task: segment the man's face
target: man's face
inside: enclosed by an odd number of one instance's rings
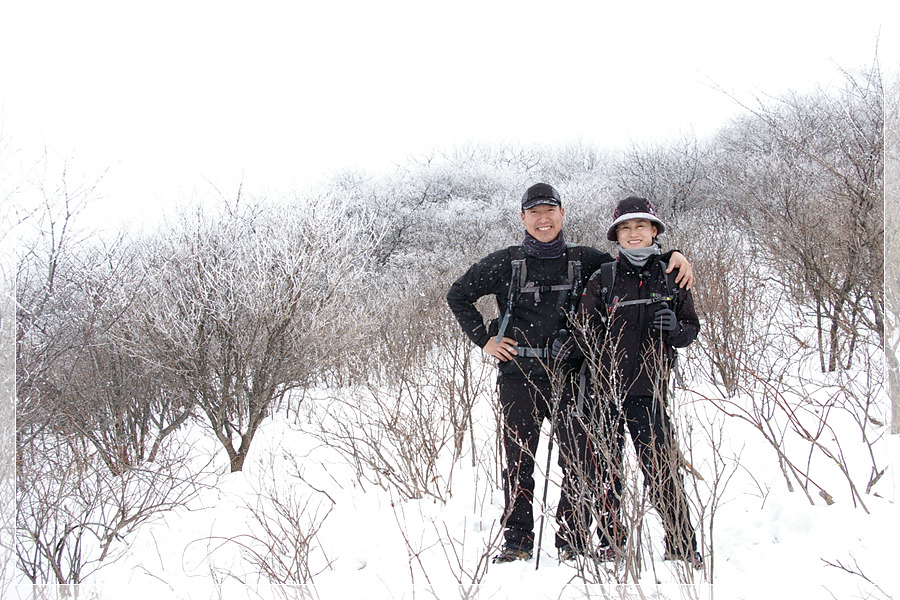
[[[657,234],[657,226],[650,221],[645,219],[632,219],[620,223],[617,227],[617,240],[620,246],[627,248],[637,248],[650,247]]]
[[[552,242],[557,238],[562,228],[564,213],[564,209],[559,206],[555,206],[544,204],[539,204],[522,212],[522,220],[526,230],[530,235],[539,241],[544,242]]]

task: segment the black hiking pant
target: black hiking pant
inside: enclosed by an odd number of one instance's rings
[[[564,469],[563,496],[571,500],[565,507],[561,501],[560,527],[557,544],[562,540],[579,549],[585,548],[590,537],[592,523],[596,522],[601,547],[623,548],[627,538],[627,524],[621,513],[623,486],[623,456],[626,425],[638,458],[651,504],[661,517],[666,534],[665,545],[667,555],[680,558],[688,557],[696,548],[696,538],[690,519],[687,497],[679,471],[680,459],[667,413],[652,397],[627,397],[622,403],[598,401],[591,397],[581,412],[570,409],[559,430],[561,452],[568,448],[568,453],[560,458],[570,463]]]
[[[550,381],[541,379],[527,380],[501,377],[499,394],[503,429],[502,433],[506,467],[503,472],[506,506],[503,521],[505,543],[510,547],[532,550],[534,545],[534,528],[535,456],[538,446],[541,426],[544,420],[553,420],[553,387]],[[570,504],[568,499],[561,497],[557,512],[557,521]],[[564,468],[563,456],[572,453],[560,443],[558,464]]]

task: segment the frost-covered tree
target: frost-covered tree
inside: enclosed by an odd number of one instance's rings
[[[311,384],[345,357],[344,351],[352,346],[361,308],[355,301],[366,290],[369,254],[377,239],[367,230],[366,215],[346,211],[326,197],[267,204],[258,201],[245,206],[240,201],[219,211],[186,212],[145,249],[147,281],[136,303],[142,308],[139,328],[142,346],[134,350],[150,363],[155,364],[193,401],[228,454],[232,471],[241,470],[259,425],[291,391]]]
[[[889,390],[892,401],[892,416],[891,433],[900,434],[900,74],[895,74],[886,89],[885,98],[885,255],[885,285],[886,323],[885,350],[887,362]]]
[[[34,181],[38,201],[22,218],[17,259],[16,320],[16,402],[19,418],[16,424],[16,554],[19,570],[33,583],[76,583],[120,554],[120,542],[143,522],[187,500],[196,490],[196,471],[183,470],[190,449],[161,444],[178,424],[169,420],[165,382],[152,378],[153,368],[130,354],[125,327],[133,293],[141,278],[122,237],[110,243],[78,228],[79,212],[94,199],[94,186],[73,184],[64,171],[56,184],[51,177]]]
[[[657,213],[667,225],[677,229],[683,214],[698,210],[707,204],[709,183],[708,173],[711,163],[709,156],[711,151],[707,143],[697,139],[692,133],[677,140],[653,146],[634,146],[626,150],[614,168],[614,177],[620,196],[637,195],[653,199]]]
[[[790,290],[796,300],[811,311],[817,323],[822,371],[835,371],[850,364],[862,331],[872,332],[883,346],[884,326],[883,276],[884,268],[883,190],[884,98],[880,71],[875,67],[866,72],[847,74],[844,88],[837,90],[821,90],[809,95],[789,94],[776,102],[762,103],[721,135],[717,169],[718,193],[737,222],[751,230],[778,273],[778,280]]]
[[[0,134],[0,182],[0,232],[0,595],[6,597],[10,579],[9,575],[14,565],[15,497],[15,442],[16,438],[15,421],[15,283],[14,279],[15,249],[12,232],[15,224],[15,217],[11,208],[15,192],[3,163],[8,157],[5,138]]]

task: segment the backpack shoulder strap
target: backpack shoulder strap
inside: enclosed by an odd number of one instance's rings
[[[514,246],[508,247],[513,258],[513,265],[514,269],[517,262],[521,263],[518,280],[519,279],[518,294],[527,293],[534,294],[535,302],[540,302],[542,294],[550,292],[566,292],[567,296],[560,299],[560,307],[567,298],[567,310],[580,296],[578,289],[581,283],[581,267],[582,247],[568,243],[566,247],[567,268],[565,284],[543,285],[538,285],[534,282],[527,282],[527,273],[524,250],[522,246]]]
[[[509,246],[513,275],[519,275],[511,280],[511,284],[510,293],[518,294],[525,285],[527,278],[526,255],[523,246],[519,245]],[[515,288],[511,287],[515,284]]]
[[[602,322],[606,325],[613,307],[612,296],[617,264],[615,260],[610,262],[601,263],[600,268],[595,271],[589,278],[590,281],[598,281],[600,286],[599,295],[599,302],[596,308]]]
[[[570,319],[574,318],[581,295],[582,277],[582,263],[581,259],[583,255],[581,247],[573,245],[567,247],[568,267],[568,294],[569,294],[567,311]]]
[[[520,293],[525,284],[527,275],[526,270],[525,252],[521,245],[508,247],[511,259],[511,273],[505,314],[501,318],[496,338],[497,344],[501,341],[514,311],[514,307]]]
[[[617,261],[612,261],[601,264],[600,271],[601,294],[606,305],[609,306],[612,304],[612,300],[613,286],[615,281]]]
[[[567,244],[567,248],[566,253],[569,266],[569,283],[576,285],[580,284],[581,273],[581,269],[583,254],[583,247],[573,244]]]
[[[668,268],[668,263],[664,261],[660,261],[659,263],[663,271],[666,287],[666,295],[672,299],[672,308],[674,309],[678,299],[679,291],[679,287],[675,282],[675,278],[677,274],[677,270],[673,270],[670,274],[665,272]]]

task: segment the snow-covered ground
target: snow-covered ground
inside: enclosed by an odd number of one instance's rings
[[[813,505],[801,491],[789,492],[770,447],[752,428],[734,419],[725,420],[719,454],[727,459],[717,467],[696,441],[691,456],[704,481],[693,480],[693,497],[709,502],[711,485],[718,480],[716,511],[707,511],[701,537],[707,560],[703,571],[689,571],[684,565],[661,561],[661,528],[649,516],[646,562],[639,581],[618,586],[614,572],[601,582],[582,577],[576,565],[558,562],[553,545],[553,518],[546,518],[541,559],[496,566],[487,561],[497,543],[503,495],[491,482],[490,468],[466,454],[441,476],[452,477],[451,495],[444,504],[434,499],[402,500],[396,493],[359,480],[352,465],[310,433],[315,419],[289,419],[281,414],[268,421],[257,437],[243,472],[229,474],[223,452],[217,458],[218,480],[181,508],[147,524],[117,547],[123,553],[96,573],[91,583],[80,587],[78,597],[145,599],[318,598],[753,598],[893,598],[900,590],[896,546],[900,533],[896,470],[900,462],[900,438],[888,436],[877,444],[878,462],[888,470],[872,491],[862,497],[869,512],[853,504],[849,491],[837,489],[839,480],[829,487],[837,502],[830,506],[817,497]],[[277,531],[300,536],[286,542],[280,560],[290,560],[291,549],[301,549],[293,566],[313,576],[311,586],[279,586],[261,574],[260,562],[280,568],[262,553],[267,535],[257,516],[277,514],[269,503],[263,511],[255,508],[275,498],[295,513],[297,527]],[[493,422],[487,398],[482,398],[475,429],[488,452],[492,447]],[[19,598],[58,598],[63,592],[54,587],[36,590],[24,585],[16,588]],[[683,408],[701,416],[713,413],[700,403]],[[551,515],[559,491],[551,484],[548,509]],[[311,411],[326,398],[307,398]],[[547,464],[544,443],[536,464]],[[559,479],[554,463],[550,481]]]

